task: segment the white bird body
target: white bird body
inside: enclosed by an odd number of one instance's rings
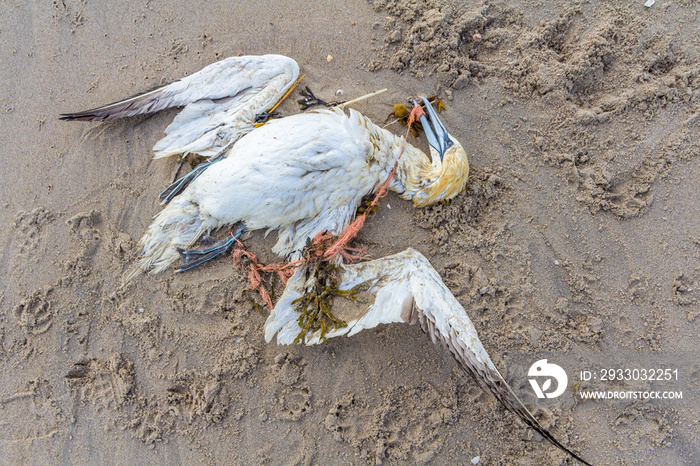
[[[180,257],[177,250],[191,248],[202,235],[226,225],[242,222],[248,230],[278,230],[278,240],[272,251],[284,258],[298,258],[308,239],[323,231],[340,234],[351,221],[363,197],[375,191],[386,179],[398,159],[398,167],[389,187],[419,206],[453,198],[466,187],[469,168],[466,154],[460,144],[448,135],[429,103],[428,116],[421,120],[431,143],[430,157],[353,110],[348,115],[337,109],[302,114],[272,121],[254,130],[255,115],[273,106],[293,84],[300,70],[293,59],[278,55],[232,57],[210,65],[198,72],[162,87],[125,100],[87,111],[61,115],[62,119],[101,120],[153,112],[173,106],[185,106],[166,130],[166,136],[154,146],[154,157],[192,153],[207,156],[223,153],[226,157],[205,168],[199,167],[165,197],[170,203],[156,217],[141,240],[143,251],[141,260],[129,279],[142,270],[161,271]]]
[[[454,159],[461,161],[463,173],[468,173],[468,163],[460,144],[455,142],[445,155],[445,163],[440,164],[438,155],[433,153],[433,162],[421,151],[407,143],[402,151],[403,139],[375,125],[367,118],[352,109],[348,116],[339,109],[297,115],[272,121],[241,138],[228,152],[225,159],[212,165],[199,176],[158,215],[141,240],[144,247],[138,270],[160,271],[179,258],[177,250],[189,248],[204,234],[226,225],[242,222],[248,230],[278,230],[278,240],[272,251],[284,258],[298,259],[309,239],[324,231],[338,235],[349,225],[363,197],[374,192],[387,178],[398,159],[398,169],[390,187],[405,198],[420,202],[435,202],[434,193],[444,196],[440,167],[455,166]],[[462,187],[454,190],[454,196],[463,189],[466,178],[454,181]]]

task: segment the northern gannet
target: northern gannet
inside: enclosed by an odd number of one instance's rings
[[[190,248],[207,232],[235,223],[236,232],[259,229],[278,230],[278,240],[272,251],[285,259],[299,259],[308,241],[323,232],[340,235],[352,220],[363,197],[375,191],[386,180],[396,164],[397,170],[388,186],[418,207],[453,198],[465,189],[470,167],[462,145],[450,136],[425,98],[427,116],[420,117],[430,148],[430,157],[352,109],[348,114],[337,108],[283,118],[253,130],[255,115],[270,108],[292,84],[299,72],[294,60],[274,55],[261,57],[233,57],[211,65],[189,77],[150,92],[93,110],[61,116],[66,119],[105,119],[155,111],[171,106],[187,105],[166,131],[167,136],[154,147],[155,157],[191,152],[207,156],[226,156],[188,180],[192,182],[157,215],[141,240],[142,256],[130,278],[141,271],[161,272],[180,256],[178,250]],[[306,264],[296,271],[265,324],[265,339],[270,342],[276,333],[279,344],[291,344],[301,336],[306,345],[391,322],[418,323],[434,342],[446,345],[464,370],[530,426],[555,445],[588,465],[554,438],[523,405],[493,364],[467,315],[426,258],[412,248],[392,256],[353,265],[340,264],[340,290],[363,290],[364,309],[343,317],[348,326],[328,330],[327,334],[301,332],[297,301],[316,286],[317,277]],[[207,236],[193,253],[205,256],[223,247]],[[270,72],[257,74],[256,65]]]

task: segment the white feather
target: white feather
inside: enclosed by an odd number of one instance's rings
[[[279,55],[230,57],[207,66],[200,71],[169,84],[117,102],[86,111],[64,114],[59,118],[70,120],[104,120],[151,113],[172,107],[186,106],[166,130],[166,136],[154,145],[154,158],[178,154],[196,153],[206,157],[216,154],[254,128],[255,118],[258,114],[271,109],[295,82],[299,72],[299,66],[293,59]]]

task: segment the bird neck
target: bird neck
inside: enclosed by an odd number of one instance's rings
[[[404,143],[404,138],[395,135],[375,125],[367,118],[356,113],[366,121],[364,125],[369,132],[369,139],[373,147],[373,155],[376,160],[381,161],[387,170],[387,175],[398,159],[396,172],[389,187],[400,194],[404,199],[413,200],[414,206],[426,206],[444,200],[450,200],[465,188],[469,172],[469,164],[466,154],[458,142],[445,153],[442,161],[436,152],[431,158],[419,149],[408,143]]]

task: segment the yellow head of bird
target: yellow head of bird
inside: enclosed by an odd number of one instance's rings
[[[436,113],[427,99],[423,98],[426,107],[427,115],[420,116],[420,120],[430,147],[432,164],[421,171],[416,192],[413,198],[414,205],[422,207],[441,201],[451,199],[465,189],[469,172],[469,165],[467,156],[461,144],[449,135]]]

